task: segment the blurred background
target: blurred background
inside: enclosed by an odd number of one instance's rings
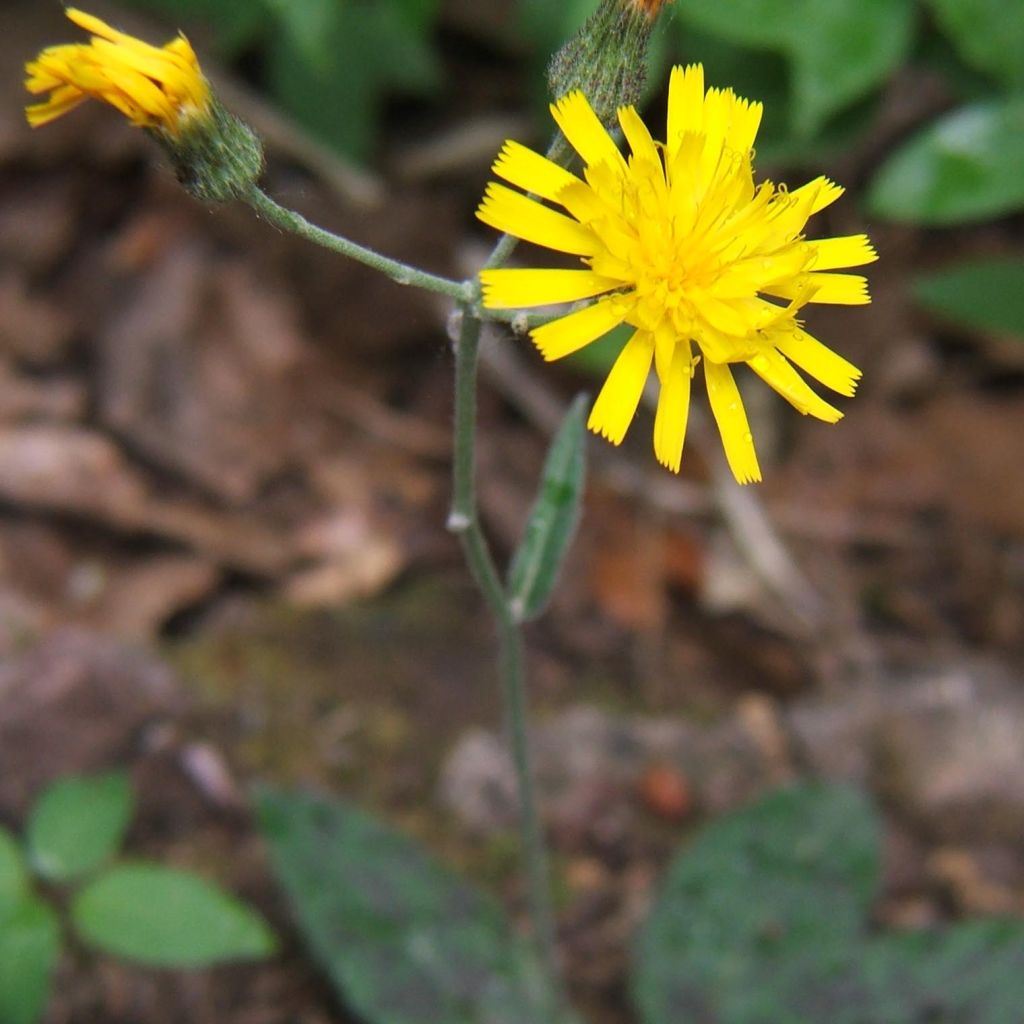
[[[285,940],[283,954],[261,964],[168,975],[73,951],[62,958],[47,1021],[252,1024],[355,1021],[303,953],[245,804],[252,781],[315,786],[372,810],[524,914],[488,618],[445,526],[452,369],[444,304],[277,232],[240,205],[205,209],[182,192],[148,138],[94,103],[35,133],[23,123],[22,64],[45,45],[79,38],[57,3],[7,0],[0,16],[0,654],[0,822],[16,831],[39,790],[57,777],[118,767],[130,770],[139,801],[127,849],[207,873],[260,908]],[[758,382],[747,392],[766,483],[739,491],[722,475],[717,438],[692,431],[678,479],[654,463],[647,412],[618,451],[592,438],[586,513],[550,613],[529,631],[532,699],[569,987],[589,1021],[635,1022],[627,990],[629,945],[671,852],[698,827],[780,784],[806,778],[849,782],[870,793],[883,816],[882,879],[871,920],[889,929],[1024,912],[1024,475],[1020,470],[1024,404],[1024,7],[979,0],[676,0],[661,18],[651,49],[647,121],[660,137],[670,63],[702,60],[710,82],[766,103],[757,174],[796,185],[825,172],[849,192],[811,225],[820,236],[868,231],[882,258],[868,269],[873,305],[812,309],[808,329],[865,371],[859,392],[836,427],[802,418]],[[499,146],[509,136],[543,150],[550,133],[542,71],[551,52],[594,10],[594,0],[97,0],[88,10],[156,44],[186,31],[222,99],[267,140],[267,191],[326,227],[439,274],[471,275],[494,240],[472,217]],[[487,346],[481,395],[480,473],[485,524],[503,555],[517,543],[550,434],[574,393],[595,388],[617,340],[575,362],[544,365],[526,340],[494,334]]]

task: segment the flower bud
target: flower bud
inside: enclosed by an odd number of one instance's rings
[[[603,123],[609,126],[614,124],[618,107],[638,104],[644,83],[646,70],[646,51],[654,21],[667,0],[602,0],[598,9],[576,34],[552,58],[547,71],[550,92],[555,100],[575,90],[582,90]]]

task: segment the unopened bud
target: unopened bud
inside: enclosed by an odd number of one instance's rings
[[[576,90],[582,91],[601,120],[608,126],[614,124],[618,107],[635,105],[639,102],[646,75],[646,52],[654,22],[667,0],[602,0],[598,9],[576,34],[552,58],[547,73],[550,92],[555,99]]]

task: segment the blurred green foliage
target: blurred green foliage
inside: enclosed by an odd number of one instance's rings
[[[121,771],[108,774],[60,779],[50,786],[31,807],[24,842],[0,827],[0,1024],[34,1024],[42,1014],[49,997],[53,973],[63,945],[61,916],[37,890],[37,879],[55,885],[79,885],[70,895],[70,921],[79,940],[94,950],[158,967],[196,967],[271,954],[277,941],[260,916],[221,889],[193,875],[151,863],[109,863],[123,843],[135,806],[129,778]]]
[[[973,921],[949,928],[878,934],[869,925],[880,877],[880,822],[861,793],[845,786],[808,784],[772,794],[751,807],[715,822],[672,863],[638,942],[634,991],[644,1024],[678,1024],[685,1021],[715,1021],[724,1024],[952,1024],[1006,1024],[1019,1019],[1024,1000],[1024,927],[1019,921]]]

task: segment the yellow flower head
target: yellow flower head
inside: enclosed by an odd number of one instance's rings
[[[90,97],[107,102],[122,112],[134,125],[157,129],[176,137],[196,119],[208,117],[211,101],[210,89],[187,38],[180,35],[160,49],[110,27],[100,19],[70,7],[65,12],[74,23],[93,35],[88,43],[51,46],[26,65],[26,89],[35,95],[50,93],[45,101],[26,107],[26,117],[33,127],[48,123]]]
[[[636,329],[612,368],[589,416],[588,427],[618,445],[633,419],[653,363],[660,385],[653,444],[659,462],[679,471],[693,375],[700,364],[731,469],[741,484],[762,478],[748,422],[730,364],[744,362],[802,413],[833,423],[843,415],[811,389],[797,368],[839,394],[852,397],[861,371],[804,331],[797,316],[807,302],[861,304],[870,301],[863,276],[830,272],[869,263],[878,258],[865,235],[805,240],[807,219],[836,200],[843,190],[822,176],[791,192],[767,181],[755,187],[752,167],[753,145],[763,109],[728,90],[706,89],[701,65],[671,71],[666,144],[656,143],[632,106],[619,109],[618,119],[632,155],[624,158],[580,91],[568,94],[551,107],[554,118],[585,164],[582,179],[514,141],[507,142],[492,169],[498,177],[563,209],[565,213],[492,181],[476,215],[490,226],[545,247],[578,256],[585,269],[491,269],[480,273],[486,307],[533,307],[601,297],[530,332],[543,357],[551,361],[577,351],[624,322]]]

